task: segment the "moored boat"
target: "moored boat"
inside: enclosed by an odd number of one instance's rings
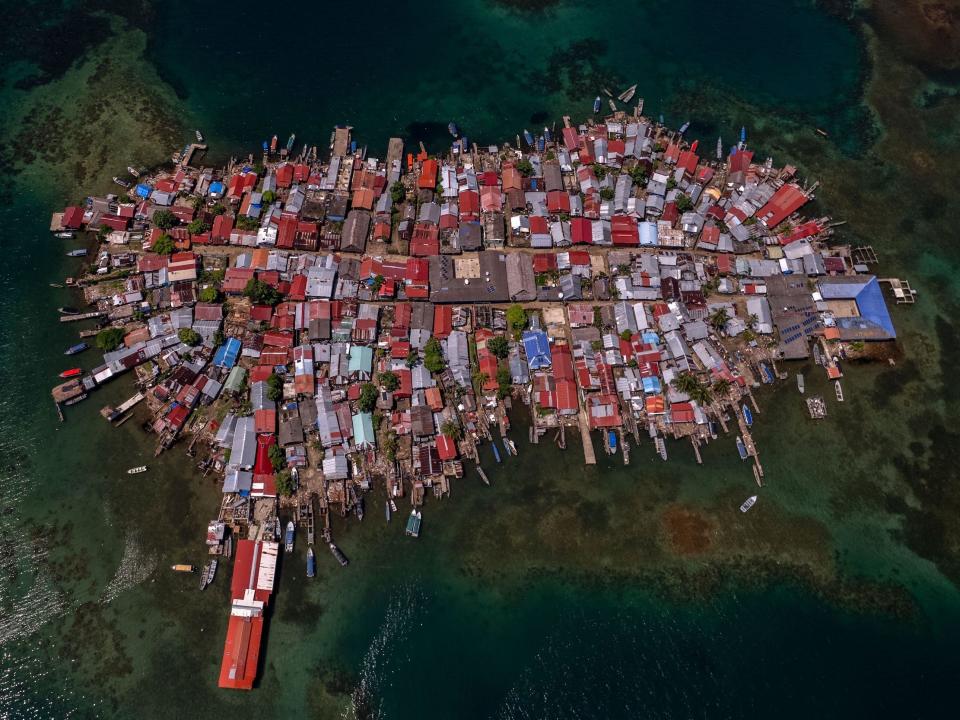
[[[748,405],[744,404],[742,406],[742,411],[744,418],[747,427],[752,427],[753,421],[752,411],[750,409]]]
[[[502,438],[502,443],[505,450],[506,454],[508,457],[511,455],[511,451],[510,447],[506,438]]]
[[[270,151],[271,153],[275,152],[278,144],[278,136],[273,134],[270,144]]]
[[[171,566],[172,570],[176,572],[187,573],[193,573],[195,570],[193,565],[187,564],[175,564]]]
[[[88,250],[85,248],[80,248],[67,252],[65,256],[72,257],[83,257],[88,254]]]
[[[635,93],[637,88],[637,84],[634,84],[625,91],[618,96],[618,99],[622,102],[627,103],[631,101]]]
[[[195,135],[197,142],[202,143],[204,142],[204,137],[200,130],[198,129],[195,131]]]
[[[68,231],[63,231],[55,233],[55,237],[62,239],[71,239],[75,237],[75,233]]]
[[[448,131],[452,137],[457,138],[459,135],[459,131],[458,127],[455,122],[452,121],[448,123]]]
[[[723,159],[723,146],[722,137],[718,136],[716,148],[716,158],[718,161]]]
[[[842,388],[841,384],[838,379],[835,383],[835,392],[837,401],[842,402],[844,401],[844,397]]]
[[[143,465],[141,466],[134,467],[127,470],[127,474],[139,474],[147,471],[147,466]]]
[[[385,504],[385,514],[386,520],[389,524],[392,514],[390,503],[389,499]]]
[[[422,515],[420,511],[414,508],[409,516],[405,531],[406,535],[416,538],[420,537],[419,536],[422,520]]]
[[[316,573],[316,562],[314,553],[313,548],[308,547],[307,553],[306,570],[308,579],[314,577]]]
[[[654,438],[654,443],[657,450],[662,460],[666,461],[668,459],[666,443],[662,437],[658,436]]]
[[[682,135],[683,134],[689,129],[690,124],[689,120],[681,125],[678,132]]]
[[[209,585],[213,582],[218,566],[218,561],[214,558],[205,566],[201,574],[200,583],[200,591],[204,590]]]
[[[76,315],[80,314],[80,310],[72,306],[62,306],[58,308],[58,313],[65,315]]]
[[[64,379],[76,377],[82,374],[82,368],[71,368],[60,373],[59,377]]]
[[[615,432],[611,430],[612,431],[608,431],[608,440],[612,454],[615,454],[617,450],[617,436]]]
[[[595,114],[599,113],[601,106],[602,101],[600,96],[596,96],[593,105],[593,113]]]
[[[524,139],[528,147],[534,147],[534,139],[531,133],[527,129],[523,129],[523,135]]]
[[[141,174],[140,170],[132,166],[127,166],[127,170],[131,175],[135,177],[139,177]]]
[[[802,395],[805,391],[805,382],[803,374],[798,373],[796,376],[797,386],[798,390]]]
[[[363,520],[365,509],[365,502],[363,496],[359,496],[355,505],[355,513],[359,521]]]
[[[331,541],[329,544],[329,548],[331,552],[337,560],[342,567],[346,567],[349,563],[349,560],[336,544]]]
[[[498,449],[496,444],[492,442],[491,446],[497,462],[500,463],[501,461],[501,457]]]
[[[132,185],[130,182],[124,179],[117,176],[114,176],[112,179],[114,183],[124,188],[128,188]]]
[[[82,342],[77,344],[73,345],[66,350],[64,354],[69,356],[77,354],[89,348],[89,346],[86,342]]]
[[[745,514],[756,502],[759,497],[755,495],[746,499],[740,507],[740,511]]]
[[[292,553],[294,548],[295,530],[294,522],[291,520],[286,524],[285,541],[285,553]]]
[[[513,440],[509,438],[504,438],[504,442],[506,443],[509,448],[511,453],[515,456],[519,455],[518,454],[517,447]]]
[[[292,133],[288,139],[287,143],[286,148],[288,152],[292,150],[296,137],[295,133]]]
[[[748,456],[748,452],[745,444],[743,440],[742,436],[737,436],[736,441],[737,450],[739,454],[741,460],[746,460]]]

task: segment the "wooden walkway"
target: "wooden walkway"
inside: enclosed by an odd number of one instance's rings
[[[585,409],[581,408],[578,416],[579,422],[580,435],[582,441],[586,465],[596,465],[596,459],[594,449],[590,435],[588,420]]]

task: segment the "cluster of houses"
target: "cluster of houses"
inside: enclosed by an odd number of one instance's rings
[[[539,149],[455,147],[444,158],[407,154],[395,138],[383,162],[339,140],[329,160],[319,161],[315,148],[292,158],[286,150],[219,170],[182,166],[142,180],[123,197],[92,198],[55,216],[59,229],[99,231],[104,270],[86,290],[112,323],[126,328],[125,341],[83,379],[91,388],[130,368],[150,387],[154,430],[169,441],[185,429],[196,409],[220,403],[226,409],[203,416],[225,474],[224,493],[252,497],[277,495],[278,447],[288,468],[315,468],[347,503],[349,478],[366,484],[378,462],[392,478],[392,494],[433,487],[481,434],[488,409],[499,406],[507,382],[532,405],[541,424],[575,423],[582,412],[590,429],[648,426],[653,434],[687,435],[710,422],[710,399],[675,380],[690,373],[725,394],[767,378],[750,358],[795,359],[809,356],[812,339],[844,343],[890,340],[896,337],[877,280],[842,247],[829,247],[830,218],[804,219],[797,214],[813,196],[791,168],[757,160],[743,142],[711,160],[680,134],[644,119],[618,113],[600,124],[570,125]],[[526,307],[526,323],[510,324],[508,306]],[[508,340],[505,352],[489,342],[500,335]]]

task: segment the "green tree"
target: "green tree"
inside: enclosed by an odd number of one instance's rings
[[[501,398],[507,397],[510,393],[512,389],[512,377],[508,368],[504,367],[500,367],[497,372],[496,377],[498,385],[498,396]]]
[[[495,356],[502,359],[507,357],[509,353],[509,345],[508,340],[504,337],[499,335],[491,338],[486,342],[487,349]]]
[[[268,454],[271,464],[275,472],[278,472],[286,468],[287,464],[286,455],[283,449],[279,445],[275,444],[270,446]]]
[[[199,298],[201,302],[208,303],[216,302],[219,298],[219,292],[217,288],[211,285],[201,289],[199,293]]]
[[[525,329],[528,322],[528,318],[526,312],[522,306],[518,304],[514,304],[509,307],[506,313],[506,320],[510,328],[517,335]]]
[[[726,307],[719,307],[710,314],[708,320],[711,326],[718,330],[722,330],[725,328],[729,318],[728,312]]]
[[[697,385],[690,394],[691,399],[702,406],[709,405],[712,401],[713,397],[709,387],[705,384],[697,382],[699,383]]]
[[[283,391],[284,383],[283,378],[275,373],[271,373],[267,380],[268,388],[268,397],[274,401],[281,401],[283,397]]]
[[[154,252],[161,255],[170,255],[176,249],[174,240],[169,234],[164,234],[154,242],[151,249]]]
[[[261,197],[261,201],[263,205],[269,205],[276,201],[276,194],[273,190],[268,190],[263,192]]]
[[[199,333],[188,327],[185,327],[178,330],[178,337],[182,343],[192,346],[197,346],[202,342],[202,338]]]
[[[668,190],[676,188],[677,185],[677,181],[671,176],[668,180],[666,185]]]
[[[259,219],[245,215],[240,215],[236,218],[235,225],[237,229],[249,231],[250,230],[255,230],[259,228],[260,224]]]
[[[722,378],[715,381],[712,387],[713,391],[717,396],[724,397],[728,395],[732,387],[731,382]]]
[[[379,375],[379,380],[381,384],[388,392],[392,392],[398,388],[400,384],[400,380],[397,374],[391,371],[385,371]]]
[[[395,181],[390,188],[390,193],[391,199],[394,204],[400,204],[406,199],[406,189],[404,185],[401,181]]]
[[[418,365],[420,360],[418,351],[415,349],[411,349],[408,353],[406,358],[405,363],[408,368],[412,369]]]
[[[448,438],[455,441],[460,439],[462,435],[462,431],[460,426],[455,420],[448,420],[441,424],[441,433]]]
[[[600,190],[600,197],[604,200],[608,200],[608,201],[613,199],[615,194],[613,188],[605,187]]]
[[[620,337],[622,340],[629,341],[633,338],[633,333],[630,329],[626,329],[620,333]]]
[[[431,337],[427,342],[424,348],[424,366],[432,373],[441,372],[446,365],[439,340],[435,337]]]
[[[475,386],[478,390],[482,390],[485,384],[489,378],[485,372],[478,371],[474,371],[472,375],[472,380]]]
[[[606,168],[602,165],[598,163],[593,163],[592,168],[597,179],[601,181],[606,177],[607,172]]]
[[[388,460],[392,462],[396,459],[396,454],[399,447],[399,439],[395,431],[390,430],[383,442],[382,447]]]
[[[221,203],[216,203],[211,209],[211,213],[216,216],[224,215],[227,211],[227,208]]]
[[[125,331],[121,328],[111,327],[101,331],[96,335],[95,343],[98,348],[106,352],[112,351],[121,345],[125,336]]]
[[[649,178],[645,168],[639,164],[629,170],[629,174],[634,184],[641,186],[645,186],[647,183]]]
[[[528,159],[523,159],[516,163],[516,169],[523,177],[528,177],[532,174],[534,169],[532,164]]]
[[[218,347],[224,343],[226,339],[222,329],[218,329],[214,334],[212,340],[214,347]]]
[[[684,372],[675,377],[670,384],[679,392],[688,395],[692,395],[700,385],[700,382],[695,375],[689,372]]]
[[[187,229],[192,235],[196,235],[204,233],[210,230],[210,226],[201,218],[196,218],[187,225]]]
[[[276,289],[257,278],[251,278],[245,287],[243,294],[256,304],[273,306],[280,302],[282,295]]]
[[[152,216],[152,221],[155,226],[163,230],[171,229],[177,222],[177,218],[170,210],[156,210]]]
[[[367,382],[362,385],[360,397],[358,401],[358,407],[361,412],[372,412],[375,408],[379,393],[377,387],[372,383]]]
[[[277,493],[283,497],[291,497],[294,491],[291,471],[284,469],[275,474],[275,482]]]
[[[694,205],[690,197],[685,194],[678,194],[675,198],[675,204],[678,211],[684,213],[693,209]]]

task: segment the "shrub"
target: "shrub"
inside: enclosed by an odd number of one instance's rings
[[[185,344],[192,346],[198,346],[202,341],[202,336],[191,328],[185,327],[178,330],[178,339]]]
[[[372,412],[375,408],[379,393],[377,387],[371,383],[364,383],[361,389],[361,394],[358,403],[358,407],[361,412]]]
[[[174,240],[169,234],[164,234],[154,242],[151,249],[154,252],[161,255],[170,255],[176,249]]]
[[[101,331],[96,335],[95,343],[98,348],[106,352],[116,349],[123,341],[126,332],[121,328],[110,327]]]

